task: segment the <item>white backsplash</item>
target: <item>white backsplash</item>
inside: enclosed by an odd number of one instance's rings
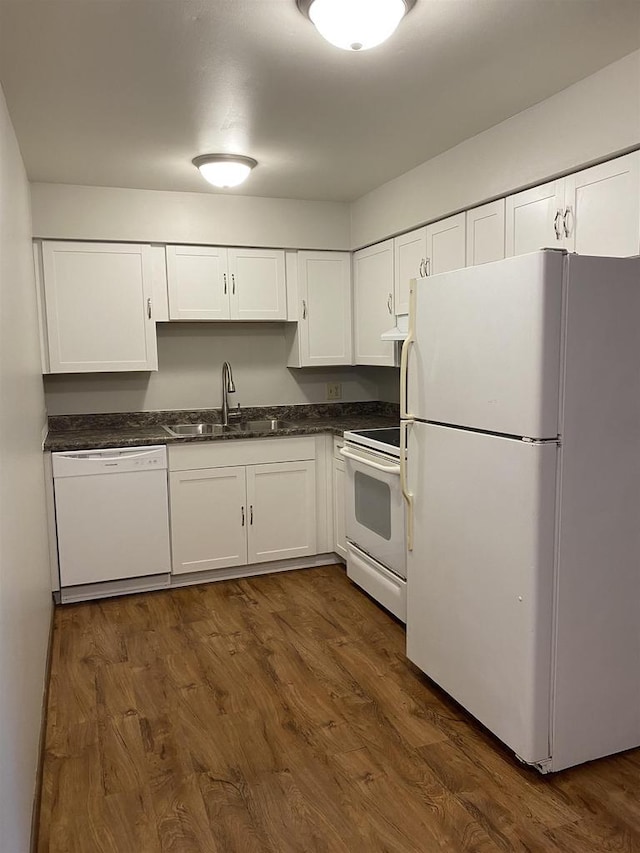
[[[44,380],[47,408],[49,415],[96,412],[143,411],[219,407],[221,403],[221,368],[225,360],[231,362],[237,393],[230,396],[230,405],[254,406],[281,404],[299,404],[326,401],[326,382],[341,383],[343,401],[353,401],[381,399],[396,403],[399,394],[398,372],[395,368],[351,367],[292,369],[286,367],[287,355],[283,323],[172,323],[158,325],[159,372],[150,373],[102,373],[46,376]]]

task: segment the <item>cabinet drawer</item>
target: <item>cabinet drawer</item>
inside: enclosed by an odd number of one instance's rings
[[[178,446],[168,446],[169,471],[191,470],[217,467],[262,464],[291,461],[311,460],[315,459],[315,438],[310,436],[261,439],[228,440],[213,442],[196,442]]]

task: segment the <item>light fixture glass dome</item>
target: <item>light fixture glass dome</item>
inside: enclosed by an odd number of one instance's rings
[[[414,4],[415,0],[312,0],[298,3],[302,10],[306,12],[322,36],[333,45],[343,49],[357,51],[370,49],[380,44],[390,37],[410,7]]]
[[[257,161],[252,158],[238,155],[217,154],[202,155],[193,159],[193,164],[197,167],[204,178],[213,185],[220,188],[226,188],[238,186],[247,178],[251,170],[257,165]]]

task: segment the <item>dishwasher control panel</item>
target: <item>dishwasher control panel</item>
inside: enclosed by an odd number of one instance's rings
[[[52,453],[53,479],[92,475],[102,473],[122,473],[128,471],[137,471],[149,469],[166,470],[167,466],[167,457],[165,445],[124,448],[111,448],[96,450],[72,451]]]

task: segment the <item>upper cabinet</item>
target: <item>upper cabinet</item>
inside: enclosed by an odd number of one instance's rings
[[[230,315],[232,320],[285,320],[287,316],[286,295],[285,254],[283,250],[229,248],[227,252],[229,273],[231,281],[230,294]]]
[[[566,177],[563,219],[563,228],[567,250],[583,254],[624,257],[638,254],[640,250],[640,150],[627,155]]]
[[[546,247],[563,248],[562,215],[564,204],[564,181],[558,180],[516,194],[506,199],[506,257],[530,253]]]
[[[426,226],[394,238],[394,280],[395,314],[407,314],[409,310],[409,283],[411,279],[423,277],[427,274],[427,231]]]
[[[354,286],[354,363],[360,365],[396,365],[394,343],[381,340],[381,335],[395,323],[393,299],[394,283],[394,240],[388,240],[353,253]]]
[[[297,288],[297,296],[290,319],[297,319],[297,325],[288,327],[289,351],[288,367],[347,365],[353,364],[352,339],[351,256],[349,252],[301,251],[297,253],[291,253],[288,282],[292,291]]]
[[[547,247],[563,248],[583,254],[610,256],[631,256],[640,252],[640,151],[629,154],[507,198],[506,235],[506,256],[522,254]]]
[[[505,199],[498,200],[470,210],[466,214],[466,261],[468,266],[477,265],[504,259],[505,255]]]
[[[426,227],[427,251],[427,275],[433,275],[465,267],[466,263],[466,222],[464,212],[439,221]]]
[[[45,372],[56,373],[112,371],[139,371],[157,370],[157,352],[154,309],[154,249],[150,245],[43,241],[42,246],[42,267],[37,269],[41,292],[43,361]]]
[[[287,315],[286,298],[285,259],[284,250],[232,249],[215,247],[166,246],[169,301],[169,320],[285,320]]]
[[[166,253],[169,302],[169,319],[174,320],[224,320],[230,318],[229,279],[227,267],[227,252],[225,248],[211,247],[167,246]]]

